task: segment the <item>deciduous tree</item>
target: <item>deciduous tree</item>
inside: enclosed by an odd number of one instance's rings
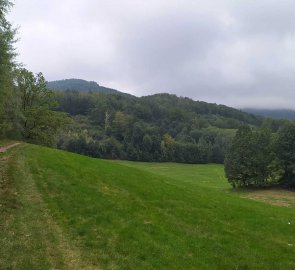
[[[295,187],[295,124],[293,123],[289,123],[284,126],[279,130],[277,139],[276,144],[276,154],[281,165],[283,169],[283,176],[282,180],[284,184],[291,187]]]
[[[7,13],[13,4],[7,0],[0,0],[0,136],[4,136],[7,132],[7,131],[12,129],[13,127],[11,120],[10,109],[9,105],[12,105],[10,99],[13,93],[13,70],[15,66],[15,52],[13,47],[15,40],[15,34],[16,30],[12,26],[10,22],[6,18]]]
[[[26,140],[42,144],[50,145],[54,144],[55,137],[60,129],[69,122],[69,118],[67,118],[66,114],[52,110],[55,104],[52,91],[47,89],[46,85],[47,85],[46,81],[42,73],[35,74],[23,68],[17,71],[16,84],[21,100],[20,107],[23,114],[22,125],[22,137]]]

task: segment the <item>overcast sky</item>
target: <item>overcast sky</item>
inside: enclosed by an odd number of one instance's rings
[[[289,0],[172,0],[23,0],[15,0],[15,5],[9,17],[14,24],[20,26],[17,47],[19,54],[19,61],[25,63],[26,67],[35,72],[42,71],[48,81],[69,78],[78,78],[97,81],[101,85],[113,88],[139,96],[162,92],[167,92],[200,100],[224,104],[237,107],[295,108],[295,0]]]

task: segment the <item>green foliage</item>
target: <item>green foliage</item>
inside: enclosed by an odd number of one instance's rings
[[[96,92],[107,93],[120,93],[119,91],[109,88],[104,87],[97,84],[96,82],[92,81],[88,81],[80,79],[67,79],[63,80],[53,81],[47,83],[47,87],[50,89],[55,90],[68,90],[84,92],[92,91]]]
[[[253,152],[253,148],[252,131],[249,126],[244,126],[239,128],[236,135],[233,139],[232,144],[227,153],[225,161],[225,172],[226,176],[233,187],[240,186],[245,186],[249,184],[249,181],[251,181],[253,176],[251,169],[251,161]]]
[[[233,187],[259,186],[263,186],[274,183],[277,178],[276,174],[273,170],[276,166],[271,140],[271,131],[262,128],[253,132],[249,126],[244,126],[239,128],[232,142],[231,146],[228,150],[225,162],[225,170],[226,176]]]
[[[91,96],[87,94],[75,91],[73,91],[67,90],[65,94],[57,92],[55,93],[56,97],[58,100],[59,106],[65,111],[71,115],[75,116],[76,115],[87,115],[90,110],[94,109],[95,102],[95,98],[91,98]]]
[[[295,124],[293,123],[289,123],[285,125],[279,130],[276,142],[276,149],[275,149],[278,160],[284,172],[283,174],[282,181],[288,186],[295,188]]]
[[[6,18],[7,13],[13,4],[9,1],[5,0],[1,0],[0,3],[0,137],[7,135],[7,132],[12,131],[13,127],[10,117],[11,105],[10,99],[13,95],[13,70],[15,66],[14,60],[15,56],[15,52],[13,46],[15,42],[15,30],[10,23]]]
[[[60,131],[63,128],[70,123],[70,119],[68,118],[66,114],[58,112],[53,111],[45,108],[39,107],[41,108],[36,108],[28,109],[25,114],[25,119],[23,133],[24,138],[28,141],[40,144],[51,146],[55,145],[56,141],[56,137]]]
[[[18,90],[20,98],[20,107],[23,117],[21,122],[22,126],[21,132],[24,139],[33,142],[48,145],[54,145],[57,133],[70,122],[65,113],[53,111],[52,109],[56,104],[53,98],[53,92],[47,89],[47,83],[42,73],[34,74],[23,68],[17,71],[16,80],[16,86]]]
[[[225,161],[225,170],[226,176],[233,187],[258,186],[276,185],[279,184],[289,188],[295,188],[295,124],[291,122],[286,122],[284,126],[282,126],[277,134],[272,134],[270,129],[264,127],[258,130],[252,131],[250,127],[246,126],[239,128],[228,150]]]
[[[82,153],[86,153],[91,156],[105,158],[111,156],[99,147],[104,139],[116,139],[116,145],[120,145],[116,158],[144,161],[169,161],[195,163],[205,163],[212,162],[223,163],[225,153],[237,128],[242,125],[247,124],[257,127],[263,124],[265,120],[261,117],[256,117],[222,105],[211,104],[166,94],[159,94],[140,98],[119,94],[90,93],[70,91],[55,92],[57,102],[59,103],[58,110],[71,114],[74,119],[80,119],[76,124],[77,128],[71,127],[71,131],[65,134],[64,138],[60,137],[59,148]],[[165,144],[165,136],[170,136],[174,143],[172,147]],[[274,120],[269,120],[270,125],[279,127],[281,122]],[[81,119],[85,119],[81,130]]]

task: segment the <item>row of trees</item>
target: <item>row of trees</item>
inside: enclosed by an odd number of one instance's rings
[[[136,132],[141,132],[134,127],[132,138],[128,141],[120,141],[113,137],[108,137],[106,136],[96,140],[91,138],[87,140],[87,136],[79,135],[75,140],[73,138],[66,142],[62,138],[60,141],[59,147],[66,150],[98,158],[121,159],[125,159],[137,161],[169,161],[185,163],[207,163],[211,162],[222,163],[226,144],[222,144],[223,149],[216,143],[213,145],[210,143],[203,140],[196,144],[192,143],[184,143],[177,141],[168,134],[164,134],[161,138],[160,134],[154,135],[135,133]],[[138,122],[134,125],[137,126]]]
[[[287,123],[276,133],[272,133],[268,128],[262,128],[257,130],[253,130],[248,126],[244,126],[239,128],[232,142],[231,146],[228,150],[225,161],[225,172],[229,182],[235,187],[266,186],[280,184],[287,187],[295,188],[295,123]]]
[[[1,0],[0,3],[0,137],[8,137],[18,139],[22,139],[33,142],[49,145],[54,145],[56,142],[57,135],[61,128],[69,123],[69,119],[65,113],[58,112],[53,109],[57,106],[53,91],[47,90],[47,84],[43,75],[39,73],[35,75],[31,72],[23,68],[15,62],[15,52],[14,47],[16,30],[12,26],[6,19],[6,15],[12,5],[10,1],[6,0]]]

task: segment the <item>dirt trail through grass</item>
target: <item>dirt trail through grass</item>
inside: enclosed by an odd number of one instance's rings
[[[69,240],[64,232],[55,222],[47,206],[37,188],[32,174],[27,165],[25,160],[22,155],[23,147],[5,153],[3,152],[4,157],[0,161],[0,269],[89,269],[98,269],[81,260],[80,250]],[[0,150],[7,150],[19,144],[19,142],[2,148]]]
[[[7,146],[1,147],[0,148],[0,153],[3,153],[7,151],[7,150],[20,144],[21,143],[15,143]]]

